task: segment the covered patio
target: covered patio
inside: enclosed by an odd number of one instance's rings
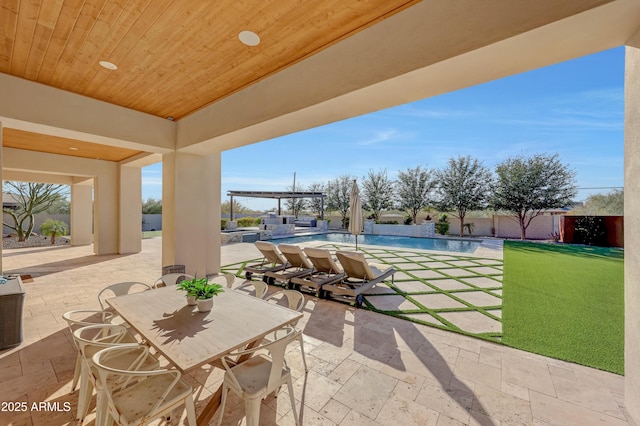
[[[294,373],[294,393],[304,425],[464,425],[588,425],[592,424],[629,425],[624,413],[624,377],[509,348],[496,344],[329,301],[307,296],[307,304],[300,325],[304,333],[305,350],[310,370],[305,378],[300,352],[292,345],[287,356]],[[162,242],[160,238],[144,239],[141,252],[128,255],[93,256],[90,246],[7,250],[5,262],[6,273],[28,271],[34,275],[34,282],[24,284],[27,292],[24,321],[25,342],[17,348],[3,353],[0,359],[0,400],[26,403],[59,402],[59,410],[2,413],[1,420],[10,425],[73,425],[78,393],[69,394],[76,355],[71,338],[61,314],[71,309],[98,308],[97,292],[112,282],[135,280],[151,283],[158,277],[161,266],[158,260]],[[205,367],[188,377],[196,393],[196,411],[200,412],[222,379],[222,371]],[[261,408],[261,425],[283,425],[294,424],[287,396],[266,399]],[[227,265],[258,254],[252,244],[242,243],[222,248],[222,261]],[[244,408],[240,400],[233,398],[224,415],[224,424],[236,424],[244,418]],[[93,424],[94,414],[90,414],[84,424]],[[70,404],[70,412],[63,409],[65,401]]]
[[[92,1],[76,3],[15,1],[2,5],[4,43],[0,49],[0,130],[2,179],[70,184],[72,249],[1,253],[2,273],[31,266],[44,272],[27,289],[24,345],[0,356],[3,401],[66,399],[73,357],[72,346],[59,316],[64,310],[97,305],[96,290],[116,281],[156,279],[161,265],[185,264],[188,272],[217,273],[232,251],[248,247],[220,248],[221,155],[223,151],[481,83],[618,46],[626,46],[625,79],[625,291],[626,303],[625,378],[614,376],[403,322],[376,323],[378,316],[322,301],[311,302],[303,322],[314,364],[304,393],[298,368],[297,398],[303,398],[306,422],[353,424],[397,422],[403,413],[443,424],[546,424],[588,424],[600,419],[608,424],[625,424],[622,406],[636,423],[640,422],[640,309],[636,301],[640,296],[640,171],[635,166],[640,160],[640,2],[636,0],[488,0],[480,6],[462,0],[350,2],[324,0],[309,8],[297,2],[273,2],[263,8],[237,9],[246,3],[229,1],[155,2],[144,7],[138,2]],[[141,240],[141,167],[161,161],[163,165],[163,239]],[[65,424],[71,413],[11,413],[13,424]],[[272,403],[271,423],[288,422],[285,405]],[[237,34],[249,30],[259,34],[260,44],[242,44]],[[205,382],[199,400],[206,399],[210,382]]]

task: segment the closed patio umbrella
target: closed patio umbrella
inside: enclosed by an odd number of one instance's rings
[[[355,235],[356,241],[356,251],[357,249],[357,245],[358,235],[361,234],[363,225],[362,206],[358,186],[356,181],[354,179],[352,190],[350,194],[350,212],[349,230],[351,234]]]

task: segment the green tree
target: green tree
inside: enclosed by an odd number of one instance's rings
[[[252,211],[246,207],[243,205],[235,199],[233,201],[233,208],[234,214],[241,213],[248,213]],[[221,202],[221,213],[224,214],[230,214],[230,210],[231,204],[229,200],[228,200]]]
[[[398,201],[400,208],[407,211],[412,217],[413,223],[416,223],[417,216],[420,211],[429,205],[431,201],[431,195],[435,186],[435,181],[432,177],[433,171],[425,167],[418,166],[414,168],[408,168],[404,171],[399,171],[396,183]]]
[[[323,212],[323,206],[324,200],[319,197],[317,198],[312,198],[307,201],[307,206],[316,216],[320,217]],[[307,190],[313,192],[325,192],[326,188],[324,184],[320,182],[313,182],[308,186]]]
[[[588,196],[582,208],[577,209],[581,214],[588,215],[624,215],[624,189],[617,189],[605,194],[598,193]]]
[[[393,187],[393,181],[388,178],[386,169],[376,172],[372,169],[370,169],[367,176],[362,179],[362,188],[363,208],[372,212],[375,220],[379,221],[383,211],[393,208],[393,198],[394,194]]]
[[[142,202],[142,214],[162,214],[162,199],[149,198]]]
[[[41,226],[40,230],[41,234],[45,235],[50,237],[52,245],[55,245],[56,236],[61,235],[59,236],[67,235],[69,229],[68,225],[64,222],[59,220],[47,219]]]
[[[19,241],[23,241],[27,240],[33,231],[34,223],[34,215],[40,213],[47,211],[51,205],[60,199],[66,197],[67,186],[63,185],[39,183],[27,182],[5,181],[3,187],[3,191],[11,194],[17,203],[16,208],[3,208],[3,212],[10,216],[13,223],[7,223],[3,221],[3,224],[16,232]]]
[[[285,200],[285,205],[290,212],[296,217],[298,217],[301,211],[302,211],[306,208],[307,200],[304,198],[290,198]],[[303,186],[295,183],[295,176],[294,181],[292,185],[287,187],[286,190],[294,193],[297,192],[301,192],[305,191]]]
[[[70,200],[66,197],[62,196],[58,200],[54,201],[51,205],[46,211],[45,213],[52,214],[70,214],[71,208],[71,204]]]
[[[492,202],[494,210],[505,210],[511,213],[519,223],[521,231],[521,239],[526,239],[526,230],[534,218],[544,213],[544,209],[559,208],[569,205],[576,194],[575,172],[560,162],[558,155],[542,154],[536,154],[529,157],[520,156],[508,158],[497,165],[496,170],[496,184]]]
[[[435,173],[437,184],[436,192],[438,200],[435,205],[438,210],[449,212],[460,220],[460,236],[463,236],[465,224],[464,220],[468,211],[486,209],[492,187],[492,176],[490,170],[483,166],[481,162],[468,156],[459,156],[455,158],[450,158],[447,167]]]
[[[343,228],[347,228],[347,215],[349,208],[350,194],[353,184],[354,178],[347,174],[348,175],[343,175],[328,183],[327,198],[328,210],[336,211],[340,213]]]

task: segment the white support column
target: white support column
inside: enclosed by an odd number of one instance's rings
[[[186,265],[188,273],[200,276],[220,272],[220,152],[205,157],[196,155],[175,152],[163,156],[163,252],[162,257],[163,265],[178,264]]]
[[[103,173],[94,178],[94,253],[98,255],[118,253],[119,247],[118,241],[119,237],[119,172],[118,174],[119,165],[115,164],[108,164]]]
[[[120,219],[119,238],[119,253],[123,254],[130,253],[137,253],[141,251],[142,211],[141,168],[136,166],[132,166],[120,165],[120,184],[119,215]]]
[[[93,241],[93,205],[92,194],[93,190],[92,179],[71,185],[71,209],[70,214],[71,246],[90,245]]]
[[[635,43],[629,43],[626,48],[625,67],[624,172],[624,244],[625,248],[624,263],[625,331],[625,407],[636,423],[640,424],[640,356],[640,306],[637,302],[640,298],[640,98],[638,94],[640,90],[640,37],[635,37]]]

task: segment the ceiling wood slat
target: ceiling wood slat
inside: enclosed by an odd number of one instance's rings
[[[71,33],[75,27],[75,23],[79,16],[84,0],[66,0],[63,4],[51,37],[51,41],[47,47],[38,75],[34,80],[39,81],[45,84],[49,84],[52,76],[59,62]]]
[[[6,128],[2,128],[2,145],[5,147],[62,155],[101,160],[118,162],[132,157],[141,153],[141,151],[124,148],[120,148],[55,136],[45,135],[16,129]]]
[[[24,76],[28,58],[30,52],[40,7],[40,1],[34,1],[26,2],[22,1],[20,4],[18,14],[18,24],[15,36],[15,42],[13,48],[13,54],[10,71],[12,75]]]
[[[12,41],[15,40],[18,20],[19,0],[13,0],[11,1],[4,1],[0,6],[0,72],[8,73],[10,72],[11,62],[13,51],[13,45]]]
[[[419,1],[417,0],[362,0],[355,2],[340,0],[264,0],[259,2],[239,0],[3,0],[0,34],[4,36],[0,49],[0,71],[69,91],[162,117],[172,116],[178,119],[246,87],[333,44],[338,40]],[[245,46],[237,39],[241,30],[256,31],[263,41],[256,47]],[[107,71],[98,65],[99,60],[106,60],[118,65],[117,71]]]

